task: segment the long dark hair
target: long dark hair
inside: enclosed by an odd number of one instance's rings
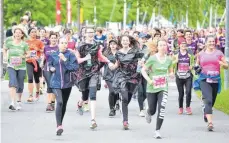
[[[127,35],[123,35],[119,38],[118,42],[118,46],[119,44],[120,49],[123,48],[121,42],[123,37],[128,37],[130,42],[130,45],[129,46],[134,49],[138,49],[140,45],[140,44],[137,40],[136,41],[134,37]]]

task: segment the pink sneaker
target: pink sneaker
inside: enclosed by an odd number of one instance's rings
[[[63,129],[62,125],[61,125],[57,127],[56,135],[59,136],[61,136],[62,132],[63,134]]]
[[[129,125],[127,121],[125,121],[124,120],[123,125],[124,130],[128,130],[129,129]]]
[[[178,114],[183,114],[183,108],[179,108]]]
[[[186,113],[187,115],[191,115],[192,113],[191,108],[189,107],[186,108]]]

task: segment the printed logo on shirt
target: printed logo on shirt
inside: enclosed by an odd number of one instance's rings
[[[11,57],[10,60],[10,65],[14,66],[18,66],[22,64],[22,58],[20,57]]]
[[[161,75],[157,76],[153,76],[152,78],[153,82],[153,87],[156,89],[161,88],[165,88],[166,86],[166,75]]]

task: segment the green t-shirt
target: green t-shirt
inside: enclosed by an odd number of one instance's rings
[[[12,67],[13,68],[16,70],[25,70],[26,68],[26,63],[25,58],[22,58],[28,50],[29,49],[28,44],[23,41],[19,44],[17,45],[12,42],[14,41],[9,39],[5,41],[5,48],[9,51],[7,52],[8,56],[8,67]]]
[[[146,62],[145,65],[148,70],[149,77],[153,80],[153,85],[151,84],[147,84],[147,92],[150,93],[154,93],[162,91],[162,90],[167,91],[168,89],[168,79],[167,81],[168,73],[169,69],[172,68],[172,60],[167,55],[164,63],[162,63],[157,59],[156,55],[154,55],[150,57],[149,58]]]

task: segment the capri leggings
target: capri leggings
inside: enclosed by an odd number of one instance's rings
[[[51,88],[50,87],[50,81],[52,73],[49,71],[43,71],[43,75],[46,81],[47,85],[47,93],[53,93]]]
[[[23,93],[24,85],[24,81],[26,73],[26,71],[24,70],[16,70],[10,67],[8,67],[9,81],[9,87],[14,87],[16,88],[16,92],[19,93]]]
[[[26,62],[27,71],[28,79],[28,83],[33,83],[33,77],[35,79],[35,83],[38,83],[36,84],[40,83],[40,80],[39,79],[42,75],[42,71],[40,67],[38,61],[37,63],[38,67],[38,71],[36,73],[34,70],[34,65],[31,63]]]
[[[166,91],[159,91],[161,92],[153,93],[147,93],[148,106],[149,108],[148,107],[147,113],[152,116],[153,115],[156,113],[157,106],[158,104],[158,112],[156,124],[156,130],[160,130],[161,127],[164,119],[165,113],[165,108],[167,103],[168,97],[168,92]]]
[[[83,101],[87,101],[89,96],[90,98],[90,100],[96,100],[96,96],[97,88],[98,84],[99,76],[100,75],[96,74],[92,76],[85,79],[79,83],[79,89],[83,90],[82,91],[82,99]]]
[[[213,107],[216,100],[218,88],[218,83],[209,83],[205,81],[201,81],[200,83],[200,87],[202,92],[202,99],[204,103],[205,108],[204,109],[204,113],[207,114],[212,114],[212,107]]]

